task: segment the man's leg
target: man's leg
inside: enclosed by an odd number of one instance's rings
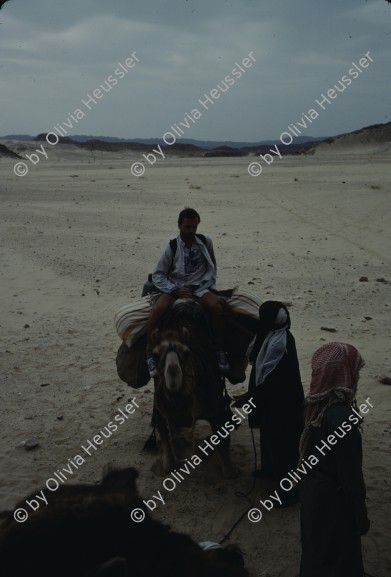
[[[157,300],[152,308],[147,325],[147,364],[149,373],[152,378],[156,376],[157,372],[155,360],[152,354],[152,334],[154,329],[158,327],[158,323],[162,316],[170,309],[173,304],[175,299],[169,294],[163,293]]]
[[[212,326],[216,345],[218,365],[219,365],[220,371],[224,373],[229,371],[229,366],[225,351],[224,342],[224,308],[218,297],[213,293],[207,291],[199,300],[200,303],[205,310],[210,313]]]

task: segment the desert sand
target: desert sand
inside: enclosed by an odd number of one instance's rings
[[[381,375],[391,377],[390,338],[391,313],[390,300],[391,263],[390,202],[391,161],[390,145],[328,148],[313,155],[278,158],[257,177],[248,176],[247,164],[257,158],[167,158],[148,168],[139,180],[130,174],[130,164],[140,159],[138,154],[89,153],[59,143],[23,178],[13,174],[14,159],[0,159],[1,181],[1,363],[2,367],[1,410],[2,435],[0,441],[1,467],[0,510],[10,509],[31,490],[41,489],[57,470],[71,469],[65,482],[97,482],[108,464],[122,467],[133,466],[139,470],[139,492],[148,500],[160,490],[166,502],[158,505],[152,515],[199,540],[221,540],[250,503],[235,493],[251,490],[254,461],[251,434],[245,422],[231,436],[233,458],[242,472],[233,482],[220,479],[213,454],[170,492],[162,487],[163,479],[152,472],[157,458],[141,451],[151,429],[152,382],[140,390],[131,389],[116,376],[115,355],[120,342],[112,321],[116,310],[141,294],[142,286],[167,240],[177,235],[176,218],[183,206],[194,206],[201,214],[200,232],[212,235],[218,260],[218,288],[238,286],[254,292],[263,300],[280,299],[290,303],[292,331],[296,339],[304,388],[308,392],[311,355],[319,345],[335,339],[356,345],[366,362],[359,384],[358,402],[369,398],[373,406],[363,425],[364,466],[371,530],[362,540],[365,570],[375,577],[389,577],[391,570],[389,539],[391,511],[390,450],[390,387],[379,382]],[[244,550],[246,565],[253,577],[297,577],[300,557],[299,505],[266,513],[258,524],[244,517],[227,542],[237,542]],[[82,449],[132,398],[141,407],[88,457]],[[270,487],[260,479],[248,497],[255,508],[269,495]],[[247,383],[227,387],[232,395],[245,392]],[[195,430],[200,443],[208,428],[201,422]],[[76,469],[69,463],[82,453],[86,461]],[[28,451],[22,443],[33,438],[38,446]],[[20,143],[4,143],[16,150]]]

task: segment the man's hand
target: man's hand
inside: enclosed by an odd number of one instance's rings
[[[176,289],[172,294],[176,297],[181,298],[192,298],[192,293],[190,289],[191,288],[184,287]]]

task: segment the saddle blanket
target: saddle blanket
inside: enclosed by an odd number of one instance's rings
[[[116,331],[121,339],[130,347],[142,336],[146,333],[146,326],[150,312],[152,306],[156,296],[147,295],[131,302],[118,310],[115,315],[114,320]],[[262,302],[258,297],[249,291],[241,289],[234,289],[229,297],[222,297],[230,307],[234,314],[241,314],[249,316],[257,320],[259,317],[259,308]]]

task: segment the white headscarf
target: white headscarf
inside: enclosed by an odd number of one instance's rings
[[[276,367],[286,351],[287,339],[288,316],[284,308],[280,308],[276,318],[275,323],[279,328],[267,334],[256,359],[255,365],[256,375],[255,382],[256,386],[260,386],[266,378]],[[248,355],[249,353],[256,339],[249,346]]]

